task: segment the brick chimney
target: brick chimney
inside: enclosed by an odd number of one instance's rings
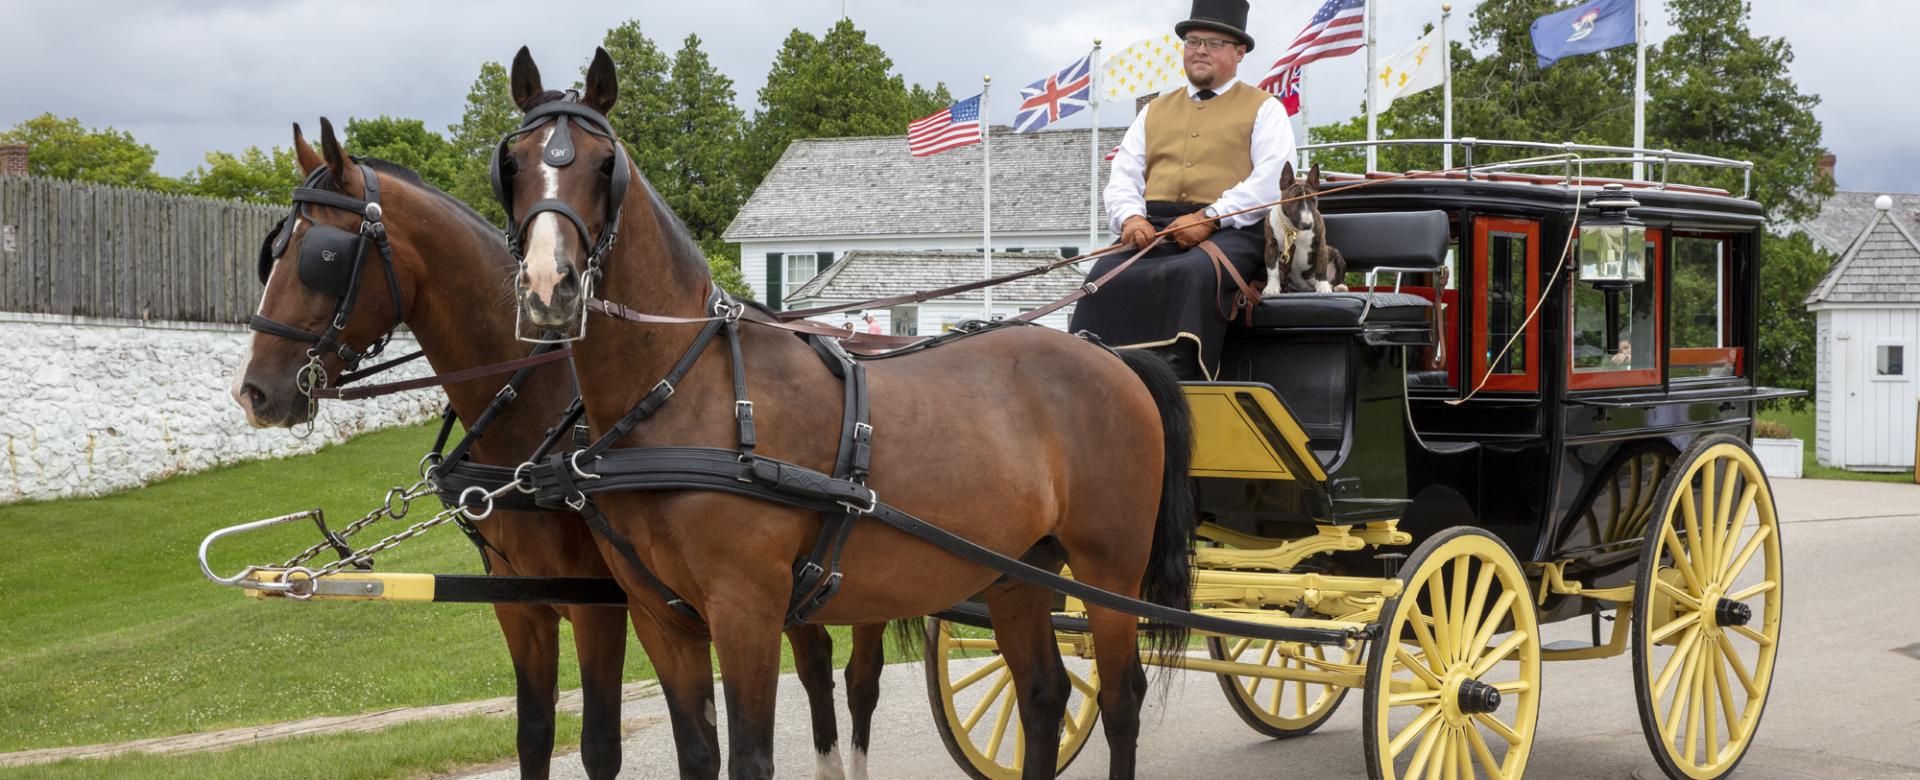
[[[1835,154],[1830,152],[1822,155],[1817,165],[1818,176],[1830,183],[1835,181],[1835,170],[1837,158]]]
[[[25,145],[0,145],[0,176],[25,176],[29,174],[29,147]]]

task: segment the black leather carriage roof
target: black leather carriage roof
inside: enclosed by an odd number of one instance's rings
[[[1329,293],[1289,293],[1263,298],[1254,311],[1252,324],[1254,328],[1357,330],[1362,327],[1361,316],[1366,309],[1367,292],[1333,292]],[[1424,297],[1403,293],[1378,292],[1373,294],[1373,309],[1367,313],[1367,325],[1371,327],[1426,327],[1429,304]]]

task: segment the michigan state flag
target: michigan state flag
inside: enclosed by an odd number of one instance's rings
[[[1597,52],[1636,42],[1634,0],[1594,0],[1573,8],[1540,17],[1531,26],[1531,35],[1540,68],[1545,68],[1566,57]]]

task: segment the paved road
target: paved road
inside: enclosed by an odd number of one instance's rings
[[[1773,693],[1756,743],[1737,776],[1745,780],[1780,778],[1920,778],[1920,570],[1920,486],[1882,483],[1782,480],[1774,483],[1783,521],[1788,584],[1784,639]],[[1166,698],[1150,697],[1140,747],[1141,777],[1272,778],[1359,778],[1365,776],[1357,691],[1318,733],[1286,742],[1266,740],[1244,727],[1228,708],[1212,676],[1179,672]],[[1637,720],[1629,659],[1546,664],[1542,710],[1529,777],[1572,780],[1657,777]],[[902,663],[887,671],[871,767],[874,778],[961,778],[931,726],[921,666]],[[622,778],[671,778],[675,765],[663,705],[657,698],[629,704],[630,714],[645,724],[629,735]],[[784,777],[809,777],[814,767],[802,692],[791,676],[783,680],[777,764]],[[1105,775],[1107,747],[1096,735],[1064,778],[1096,778]],[[555,778],[583,778],[576,756],[557,761]],[[1546,639],[1578,638],[1585,629],[1585,623],[1554,626]],[[505,780],[514,774],[504,769],[472,777]]]

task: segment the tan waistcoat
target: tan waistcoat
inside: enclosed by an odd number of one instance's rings
[[[1252,174],[1251,137],[1258,110],[1271,95],[1236,81],[1230,89],[1205,102],[1191,99],[1184,85],[1150,102],[1146,119],[1145,200],[1208,205]]]

